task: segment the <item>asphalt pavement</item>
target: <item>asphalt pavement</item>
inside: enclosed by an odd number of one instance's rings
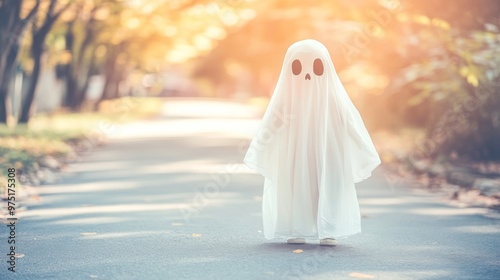
[[[0,268],[0,279],[500,279],[500,221],[496,212],[483,208],[457,207],[442,197],[416,189],[387,177],[380,166],[371,178],[356,185],[362,213],[362,233],[339,241],[336,247],[320,247],[317,240],[310,240],[304,245],[288,245],[282,240],[269,241],[263,238],[261,211],[263,178],[241,164],[245,150],[258,124],[259,111],[242,103],[211,100],[166,100],[163,115],[150,120],[115,126],[107,132],[108,144],[96,147],[69,168],[60,183],[35,187],[40,197],[26,203],[26,210],[20,210],[16,228],[16,253],[23,257],[16,259],[16,273],[8,272],[8,227],[0,231],[0,248],[4,259]]]

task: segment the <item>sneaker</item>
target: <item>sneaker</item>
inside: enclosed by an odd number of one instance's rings
[[[336,244],[336,240],[333,238],[325,238],[320,240],[320,245],[325,246],[335,246]]]
[[[288,244],[305,244],[305,238],[289,238],[287,241]]]

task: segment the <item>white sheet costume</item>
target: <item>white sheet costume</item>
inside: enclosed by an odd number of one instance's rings
[[[309,39],[294,43],[287,51],[277,84],[260,126],[247,152],[244,161],[249,167],[265,177],[263,197],[263,221],[265,238],[270,239],[278,237],[340,238],[355,234],[360,232],[360,213],[354,183],[362,181],[370,176],[373,169],[380,164],[380,160],[359,113],[348,96],[336,72],[327,49],[322,43]]]

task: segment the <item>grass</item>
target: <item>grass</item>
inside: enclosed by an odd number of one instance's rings
[[[5,176],[8,168],[14,167],[24,173],[32,172],[36,170],[39,162],[45,155],[60,159],[68,155],[73,149],[71,144],[83,139],[94,129],[103,124],[124,123],[140,119],[151,118],[160,112],[162,105],[161,99],[155,98],[137,98],[125,97],[116,100],[106,101],[101,104],[98,112],[89,112],[73,113],[62,111],[49,114],[40,114],[33,117],[27,125],[19,125],[14,127],[0,126],[0,177]]]

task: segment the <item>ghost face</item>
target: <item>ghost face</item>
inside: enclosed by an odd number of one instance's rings
[[[333,74],[330,57],[328,51],[324,45],[317,41],[309,39],[297,42],[290,46],[285,57],[285,61],[282,70],[283,78],[280,82],[286,87],[289,94],[293,93],[297,94],[319,96],[326,93],[326,89]]]
[[[311,75],[309,72],[303,71],[302,63],[300,59],[294,59],[291,65],[291,70],[294,76],[301,76],[301,74],[303,75],[305,80],[311,80]],[[315,76],[319,77],[323,75],[324,71],[324,67],[323,62],[320,58],[316,58],[312,63],[312,72]],[[303,59],[306,61],[304,61],[306,65],[309,63],[308,59]],[[307,67],[303,68],[307,70]]]
[[[323,101],[327,91],[328,85],[331,83],[333,75],[333,67],[329,56],[328,51],[324,45],[317,41],[309,39],[297,42],[290,46],[286,53],[282,71],[282,78],[279,82],[285,91],[297,102],[305,102],[312,98],[316,100]]]
[[[293,44],[287,51],[281,74],[282,74],[277,86],[279,92],[284,94],[278,98],[293,114],[310,116],[324,111],[324,107],[328,105],[328,90],[333,83],[333,66],[328,51],[324,45],[317,41],[313,40],[303,40]]]

